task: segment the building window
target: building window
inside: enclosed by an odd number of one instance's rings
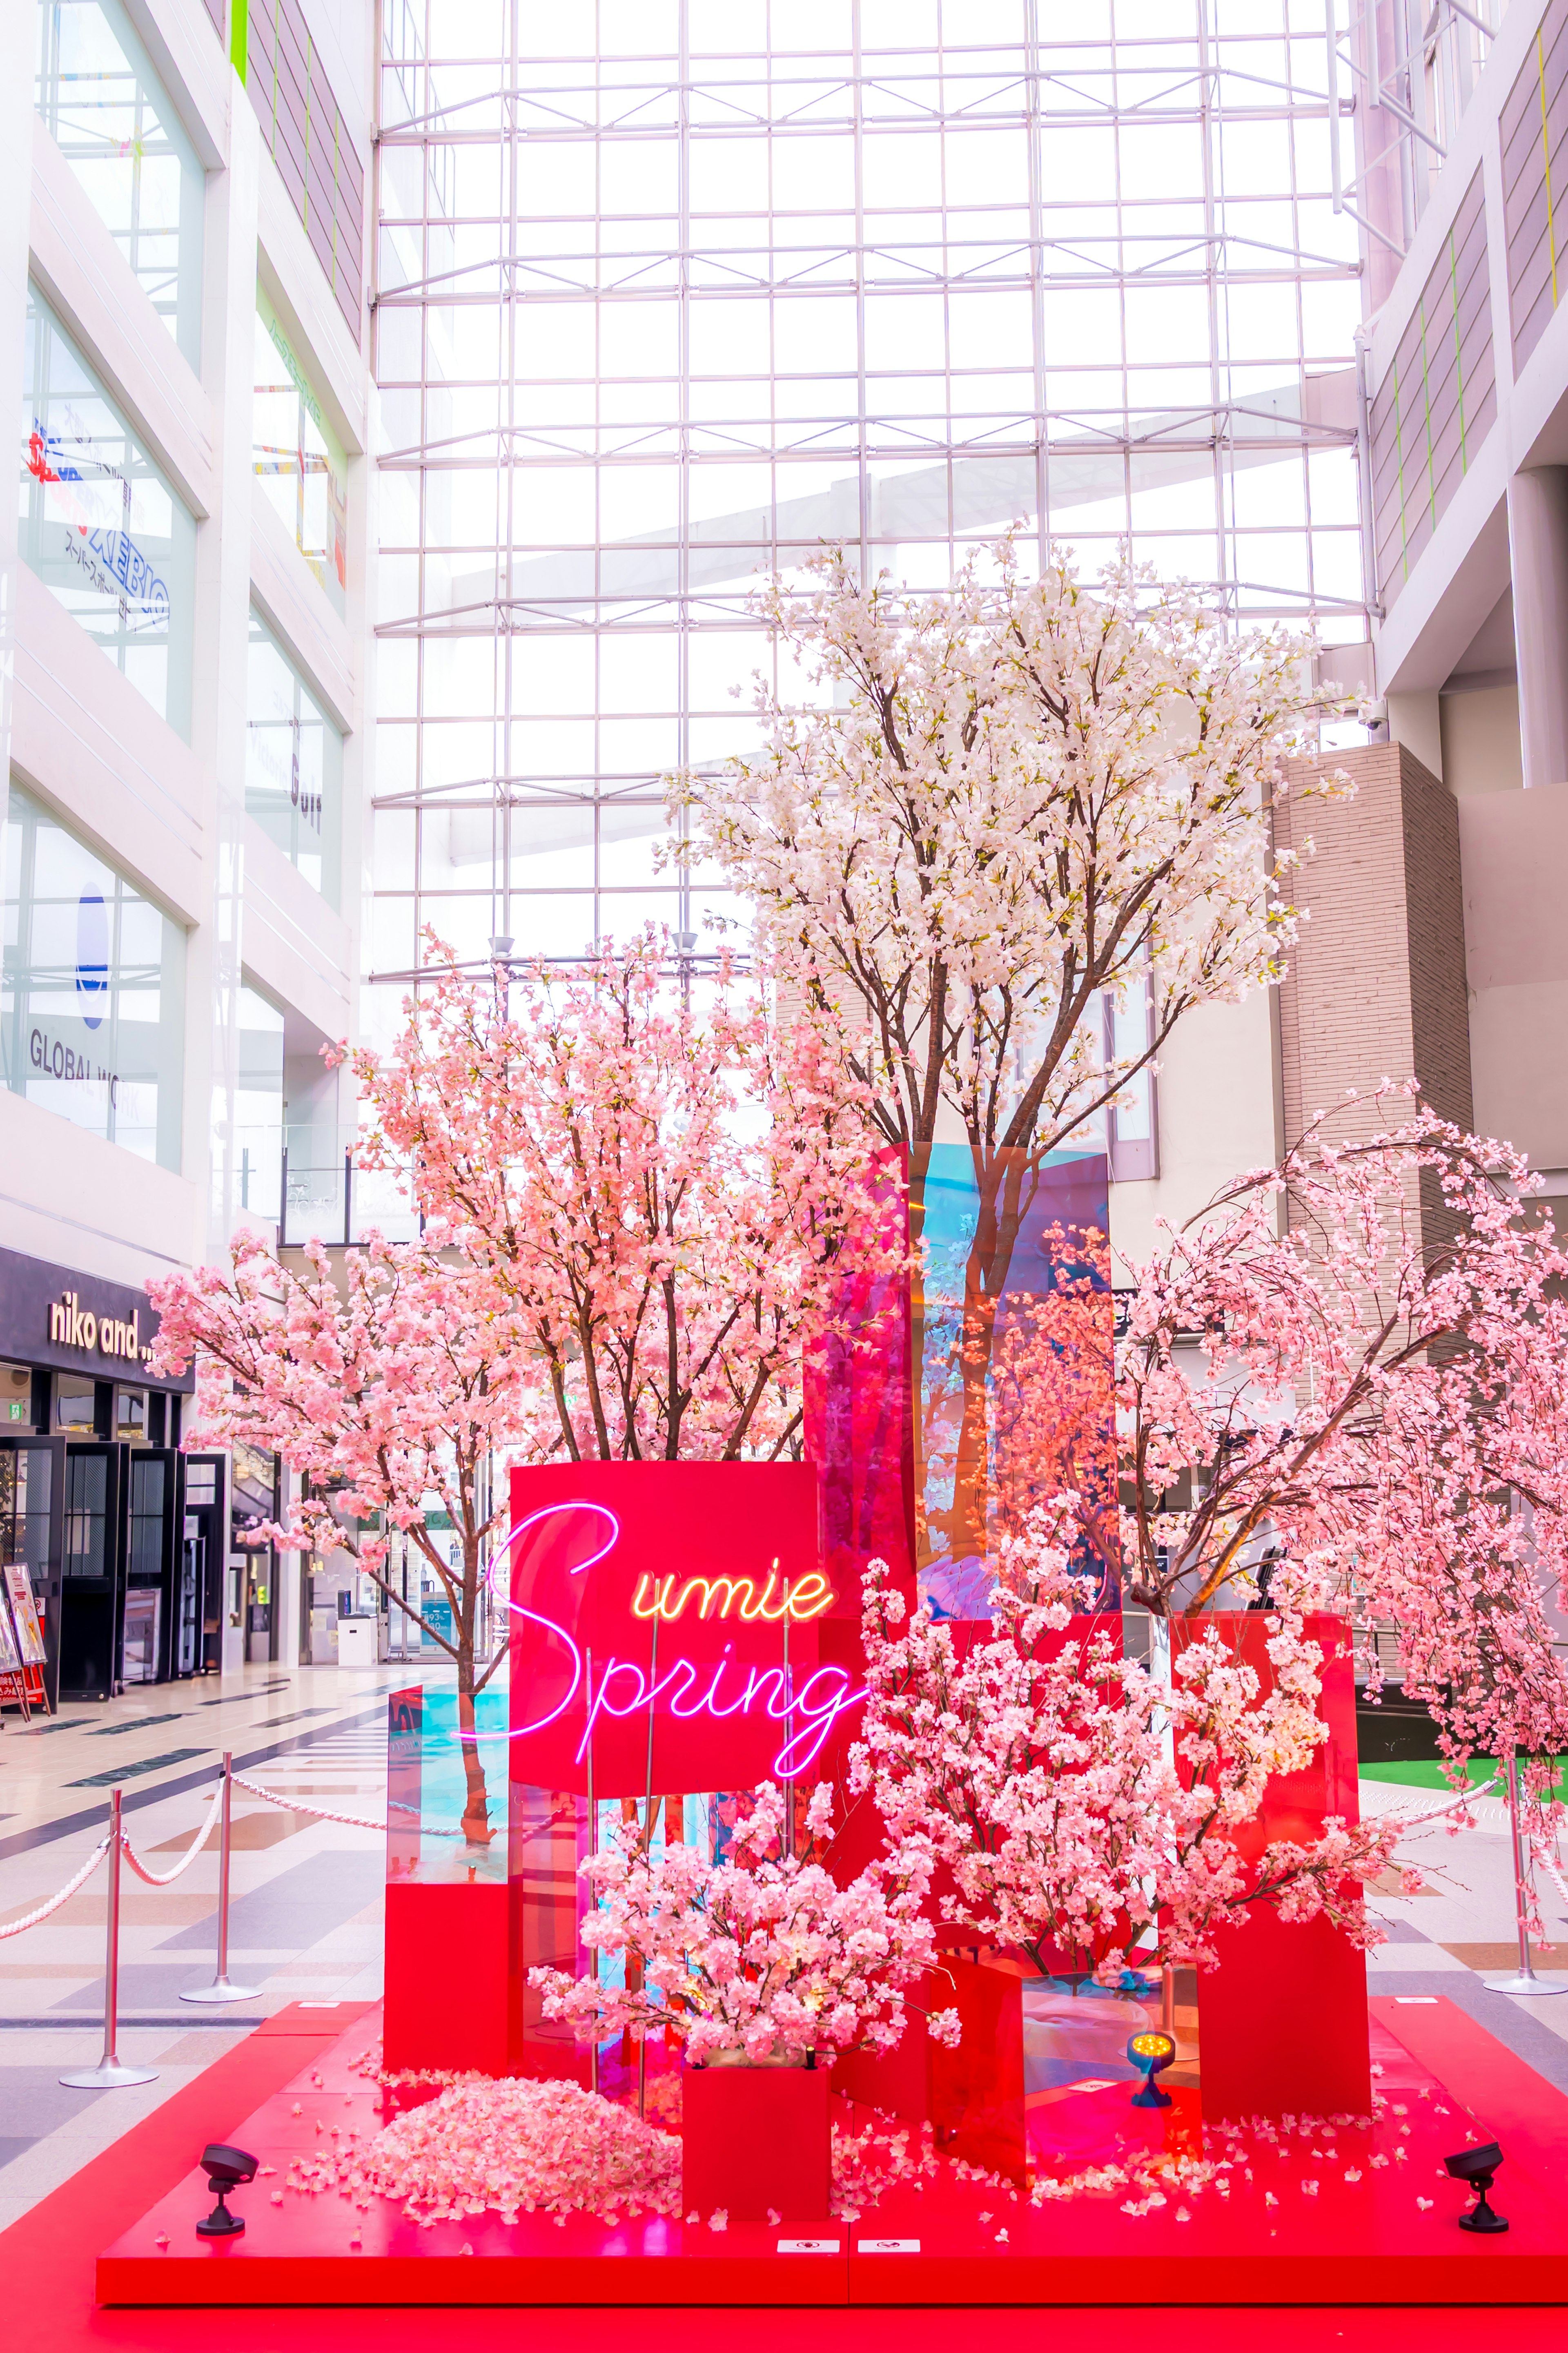
[[[239,1002],[239,1048],[236,1115],[236,1186],[240,1210],[257,1218],[276,1220],[279,1214],[279,1192],[284,1136],[284,1082],[285,1024],[283,1013],[252,987],[242,987]]]
[[[340,615],[345,610],[347,456],[265,292],[258,286],[257,301],[253,464],[266,494]]]
[[[27,564],[153,706],[186,741],[190,734],[195,528],[194,520],[145,452],[37,291],[28,288],[22,426],[21,552]]]
[[[7,807],[4,958],[0,972],[0,1066],[6,1087],[90,1132],[170,1169],[180,1166],[184,1015],[184,938],[180,927],[15,783]]]
[[[39,0],[37,110],[193,371],[201,372],[201,293],[205,171],[153,70],[120,0]]]
[[[337,902],[342,737],[267,627],[252,610],[247,684],[247,810],[306,880],[335,906]]]

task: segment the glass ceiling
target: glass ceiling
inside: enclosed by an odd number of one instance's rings
[[[1322,0],[385,0],[378,166],[376,359],[382,409],[374,889],[364,1025],[374,1035],[416,969],[426,923],[470,960],[505,934],[522,954],[573,955],[654,914],[692,931],[720,899],[656,871],[660,774],[752,744],[751,674],[774,675],[775,649],[746,608],[758,573],[792,574],[823,540],[846,542],[864,567],[931,589],[1010,522],[1070,545],[1091,572],[1128,536],[1139,559],[1206,583],[1237,618],[1311,617],[1331,640],[1367,636],[1350,370],[1363,301],[1350,109]]]

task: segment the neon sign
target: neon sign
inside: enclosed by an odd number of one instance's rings
[[[787,1625],[815,1618],[832,1604],[833,1591],[817,1572],[782,1583],[776,1601],[772,1572],[760,1588],[752,1577],[641,1577],[632,1604],[635,1616],[654,1624],[654,1655],[648,1664],[616,1657],[589,1661],[568,1626],[514,1599],[499,1583],[503,1564],[518,1541],[569,1511],[593,1513],[605,1526],[595,1548],[565,1573],[578,1578],[613,1552],[622,1534],[619,1517],[607,1506],[581,1497],[551,1504],[521,1518],[499,1551],[490,1567],[491,1591],[510,1613],[562,1645],[567,1662],[567,1685],[552,1708],[500,1736],[514,1741],[542,1732],[565,1715],[583,1693],[584,1726],[574,1761],[588,1758],[595,1725],[602,1718],[622,1720],[663,1707],[676,1721],[746,1719],[758,1714],[781,1726],[782,1739],[771,1769],[781,1781],[795,1778],[818,1757],[837,1718],[860,1704],[868,1694],[840,1664],[816,1665],[798,1683],[787,1661]],[[696,1596],[699,1620],[713,1616],[781,1624],[785,1630],[786,1659],[763,1667],[737,1659],[729,1641],[716,1658],[679,1657],[660,1666],[657,1650],[658,1626],[676,1622]]]
[[[752,1577],[688,1577],[672,1603],[670,1597],[678,1582],[673,1575],[659,1579],[642,1574],[631,1606],[634,1618],[678,1623],[692,1596],[700,1588],[700,1620],[729,1618],[733,1611],[743,1620],[809,1622],[831,1606],[836,1595],[819,1572],[812,1572],[792,1583],[784,1577],[778,1606],[770,1606],[779,1567],[775,1561],[760,1595]],[[723,1596],[716,1610],[710,1607],[721,1589]]]

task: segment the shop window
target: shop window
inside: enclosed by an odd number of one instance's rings
[[[53,1466],[49,1451],[40,1448],[0,1451],[0,1558],[26,1565],[36,1585],[48,1574],[49,1536]]]
[[[193,371],[201,372],[201,297],[205,174],[200,160],[153,72],[121,0],[39,0],[37,110]]]
[[[7,805],[5,875],[5,942],[0,974],[0,1074],[10,1090],[144,1158],[173,1169],[180,1166],[184,955],[184,931],[15,783]]]
[[[133,1443],[146,1443],[149,1438],[149,1394],[146,1389],[119,1388],[116,1391],[116,1412],[115,1433],[118,1440]]]
[[[109,1539],[109,1460],[103,1453],[79,1453],[68,1455],[64,1574],[68,1577],[104,1578],[112,1573]]]
[[[190,740],[195,529],[194,520],[133,435],[37,290],[29,287],[26,337],[22,437],[21,552],[26,563],[161,716],[186,741]]]
[[[56,1380],[56,1428],[62,1432],[78,1438],[92,1438],[96,1431],[96,1385],[90,1378],[61,1373]]]
[[[133,1458],[131,1464],[128,1541],[128,1571],[131,1577],[160,1576],[163,1567],[167,1464],[156,1454]]]
[[[266,834],[331,904],[337,904],[342,739],[268,628],[252,610],[247,682],[247,744],[246,807]]]
[[[347,456],[263,289],[258,288],[255,340],[255,392],[253,416],[253,465],[264,491],[340,615],[345,611]]]
[[[34,1426],[33,1403],[33,1381],[30,1367],[0,1362],[0,1432],[30,1431]]]

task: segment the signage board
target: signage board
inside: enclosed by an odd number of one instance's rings
[[[144,1293],[0,1248],[0,1355],[23,1363],[109,1378],[142,1377],[160,1320]],[[188,1394],[195,1389],[194,1368],[177,1379],[159,1378],[158,1387]]]
[[[662,1462],[552,1464],[512,1471],[509,1586],[496,1579],[512,1617],[510,1778],[538,1787],[605,1798],[755,1786],[762,1779],[808,1779],[836,1730],[858,1709],[865,1691],[839,1641],[826,1640],[839,1597],[821,1561],[817,1471],[811,1463]]]

